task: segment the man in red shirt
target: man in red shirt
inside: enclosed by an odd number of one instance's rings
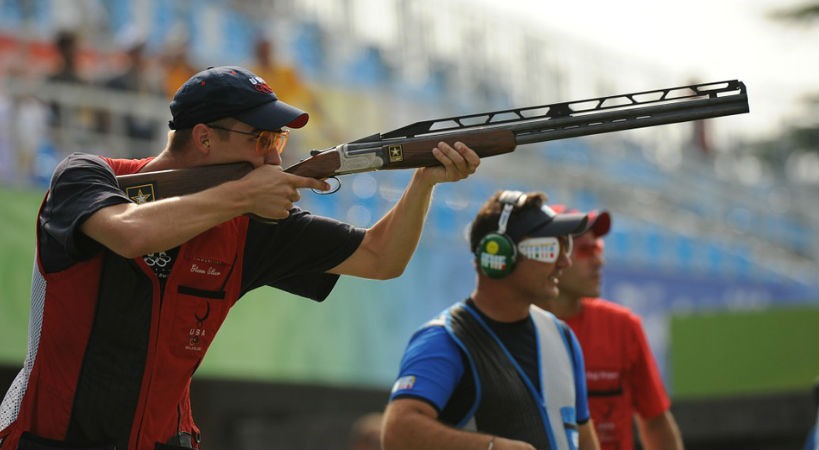
[[[611,223],[610,213],[593,211],[588,215],[592,225],[586,233],[575,238],[571,266],[563,270],[560,280],[558,297],[537,305],[552,312],[571,327],[583,348],[590,410],[602,450],[633,450],[634,444],[632,417],[636,422],[642,447],[647,450],[683,450],[681,435],[670,408],[670,402],[642,327],[640,318],[625,307],[600,298],[601,270],[604,263],[604,245],[602,237],[608,233]],[[559,213],[576,212],[556,204],[553,209]]]

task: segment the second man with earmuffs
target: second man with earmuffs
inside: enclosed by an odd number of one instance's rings
[[[599,448],[588,410],[582,350],[569,327],[550,313],[532,306],[536,301],[557,296],[559,275],[570,263],[572,236],[582,234],[588,227],[588,216],[581,214],[557,214],[546,205],[547,195],[537,192],[502,191],[494,194],[481,208],[471,225],[470,244],[475,256],[478,284],[468,299],[453,305],[414,334],[404,354],[385,414],[382,443],[385,450],[464,449],[509,450],[513,449],[594,450]]]

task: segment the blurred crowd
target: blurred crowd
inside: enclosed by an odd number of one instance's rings
[[[148,52],[146,36],[135,28],[129,27],[116,34],[114,51],[104,51],[88,46],[79,30],[65,29],[57,31],[50,42],[20,39],[12,36],[3,36],[1,71],[5,82],[0,93],[0,110],[5,126],[0,132],[0,153],[5,169],[1,175],[6,182],[39,183],[46,181],[55,162],[71,151],[104,152],[114,145],[122,147],[117,151],[132,156],[145,156],[156,151],[154,143],[159,139],[167,114],[156,109],[174,94],[176,87],[196,71],[188,59],[184,39],[172,39],[159,53]],[[114,136],[120,141],[115,144],[108,136]]]
[[[155,154],[165,142],[169,116],[168,104],[179,86],[201,69],[190,57],[187,34],[181,29],[171,32],[161,48],[151,48],[145,32],[130,25],[112,34],[112,41],[101,47],[85,39],[81,29],[61,29],[49,40],[29,40],[0,32],[0,164],[0,181],[7,184],[42,185],[47,182],[55,164],[66,155],[76,151],[111,154],[121,157],[145,157]],[[259,34],[254,41],[254,60],[234,63],[249,66],[276,88],[277,93],[291,103],[301,105],[315,116],[324,114],[311,90],[293,67],[276,59],[275,46],[269,36]]]

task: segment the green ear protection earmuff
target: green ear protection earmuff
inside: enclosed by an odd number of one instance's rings
[[[510,274],[514,269],[517,259],[517,247],[514,241],[506,233],[507,224],[512,211],[515,207],[523,205],[526,200],[526,195],[519,191],[505,191],[500,195],[498,200],[503,206],[498,223],[498,230],[483,237],[478,244],[475,253],[480,271],[491,278],[500,279]]]

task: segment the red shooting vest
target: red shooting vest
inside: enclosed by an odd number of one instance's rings
[[[44,274],[38,258],[33,280],[29,356],[16,382],[19,408],[15,419],[0,434],[2,450],[15,449],[23,431],[40,437],[80,445],[112,443],[120,450],[154,450],[156,443],[164,443],[181,432],[194,436],[194,447],[199,431],[192,418],[189,396],[190,380],[230,309],[240,295],[243,255],[249,218],[242,216],[210,229],[181,246],[162,293],[157,276],[142,258],[128,260],[106,250],[57,273]],[[118,175],[138,172],[149,160],[114,160],[105,158]]]

